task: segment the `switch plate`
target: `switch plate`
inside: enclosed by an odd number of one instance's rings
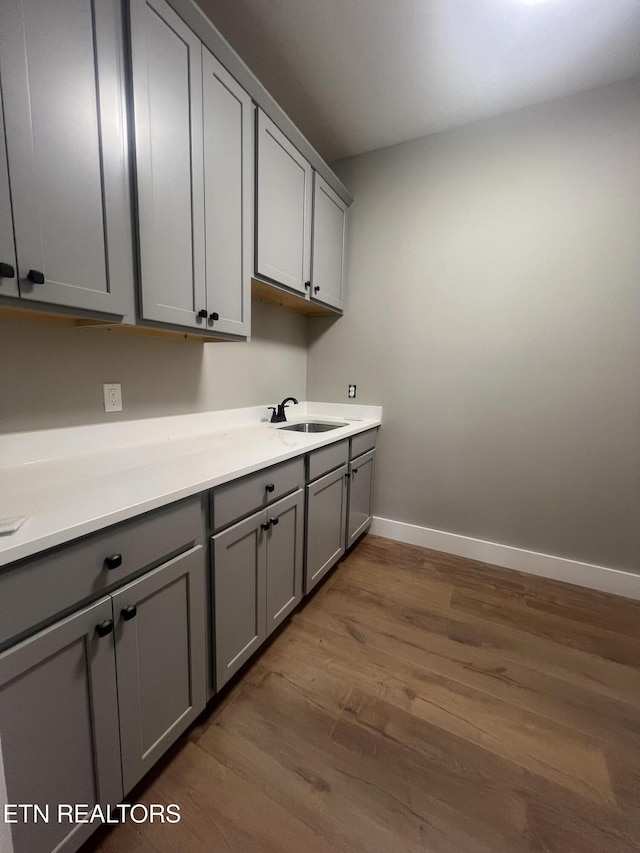
[[[351,399],[355,399],[356,397],[356,385],[354,384],[349,384],[348,387],[348,398]]]
[[[118,383],[103,383],[104,407],[105,413],[123,411],[121,385]]]

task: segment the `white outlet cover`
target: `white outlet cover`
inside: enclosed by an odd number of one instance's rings
[[[121,385],[118,383],[103,383],[104,407],[105,413],[123,411]]]

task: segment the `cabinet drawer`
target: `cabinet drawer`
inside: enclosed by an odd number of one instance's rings
[[[349,457],[349,439],[343,440],[311,452],[308,458],[308,480],[312,481],[347,462]]]
[[[112,527],[36,558],[0,571],[0,646],[78,604],[98,595],[139,571],[186,547],[203,535],[200,496],[172,505]],[[105,557],[121,556],[121,564],[112,569],[107,568]]]
[[[351,444],[350,459],[353,459],[376,447],[377,427],[352,437]]]
[[[300,457],[262,470],[217,488],[212,493],[210,507],[210,522],[213,529],[217,530],[269,504],[304,484],[304,459]]]

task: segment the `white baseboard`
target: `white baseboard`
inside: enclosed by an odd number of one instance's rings
[[[373,517],[370,533],[386,538],[488,563],[499,566],[634,599],[640,599],[640,574],[633,573],[486,541],[379,517]]]

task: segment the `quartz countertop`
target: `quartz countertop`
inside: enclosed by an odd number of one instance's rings
[[[337,429],[313,434],[286,430],[267,421],[267,406],[190,415],[15,434],[0,436],[0,519],[26,515],[26,522],[14,533],[0,535],[0,567],[191,495],[381,425],[382,407],[305,402],[287,408],[288,423],[313,420],[340,423]]]

